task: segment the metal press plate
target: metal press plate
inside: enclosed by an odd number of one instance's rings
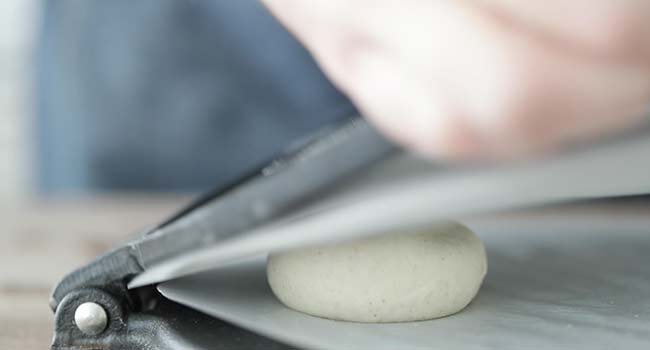
[[[633,213],[617,210],[562,210],[549,213],[527,214],[466,223],[478,233],[486,244],[489,262],[489,272],[477,298],[464,310],[456,315],[431,321],[387,324],[366,324],[327,320],[292,311],[279,303],[270,290],[265,279],[265,260],[261,258],[161,284],[158,288],[167,298],[267,336],[299,347],[325,349],[569,349],[650,349],[650,216],[646,208]]]
[[[378,165],[319,195],[311,203],[301,203],[296,210],[268,223],[256,226],[225,239],[214,241],[207,239],[200,246],[179,255],[170,256],[151,266],[147,266],[129,282],[129,288],[162,282],[207,270],[260,254],[311,244],[320,244],[389,232],[406,231],[427,227],[437,220],[451,218],[466,218],[520,208],[594,198],[636,195],[650,192],[650,137],[624,139],[578,152],[571,152],[546,159],[487,169],[459,169],[455,171],[442,171],[419,157],[407,154],[401,154]],[[233,218],[212,207],[213,214],[221,215],[200,220],[167,237],[165,245],[172,247],[181,242],[185,236],[204,231],[209,239],[232,221],[243,220],[246,216]],[[280,193],[293,185],[286,184],[276,188]],[[152,241],[159,241],[154,233]]]

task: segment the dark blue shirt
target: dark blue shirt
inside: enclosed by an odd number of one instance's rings
[[[55,0],[44,2],[45,12],[37,59],[38,133],[37,157],[39,186],[45,193],[96,190],[202,190],[231,180],[277,153],[293,140],[323,125],[352,114],[353,106],[326,79],[308,54],[256,0],[219,1],[209,0],[122,0],[100,1]]]

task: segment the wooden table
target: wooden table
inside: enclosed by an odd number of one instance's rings
[[[65,274],[82,265],[127,237],[156,223],[187,202],[190,196],[172,195],[133,195],[125,196],[113,195],[94,198],[74,198],[51,200],[42,200],[19,203],[0,203],[0,349],[40,350],[49,348],[52,334],[53,316],[48,306],[48,300],[51,289]]]

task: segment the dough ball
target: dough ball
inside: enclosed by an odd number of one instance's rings
[[[462,310],[475,296],[487,271],[487,262],[484,246],[478,237],[467,228],[457,223],[442,222],[429,229],[417,232],[373,237],[357,241],[325,246],[303,248],[269,255],[267,269],[268,281],[276,297],[288,307],[311,315],[338,320],[365,322],[399,322],[425,320],[446,316]]]

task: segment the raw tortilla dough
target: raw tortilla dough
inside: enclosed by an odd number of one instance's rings
[[[270,255],[268,259],[267,270],[268,281],[276,297],[288,307],[312,315],[331,319],[362,322],[398,322],[424,320],[446,316],[462,310],[475,296],[487,271],[487,262],[484,246],[478,237],[467,228],[455,222],[444,222],[419,232],[373,237],[357,241],[325,246],[304,248]]]

